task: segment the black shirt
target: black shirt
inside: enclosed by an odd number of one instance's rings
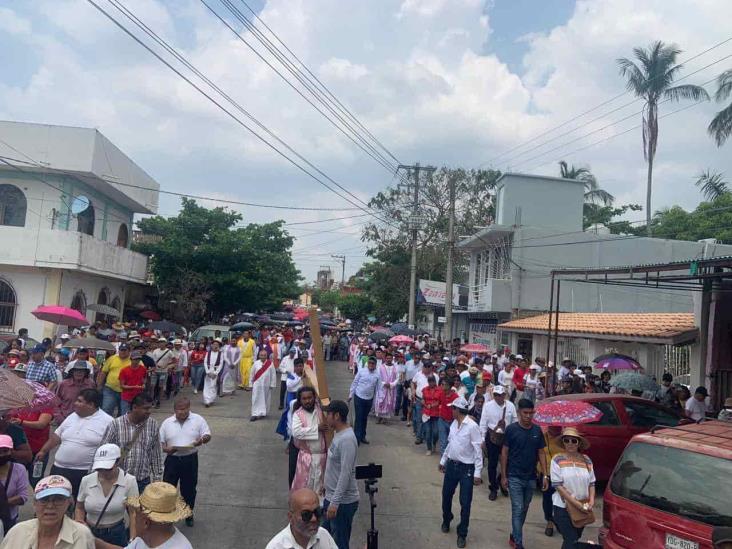
[[[504,443],[508,448],[508,456],[507,473],[509,477],[517,477],[523,479],[536,478],[536,468],[539,450],[543,449],[546,444],[540,427],[533,423],[529,429],[523,428],[517,421],[508,426],[505,434]]]

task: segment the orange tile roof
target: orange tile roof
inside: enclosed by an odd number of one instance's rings
[[[559,313],[559,332],[611,336],[621,336],[637,338],[646,338],[665,339],[677,337],[697,331],[694,322],[694,315],[690,313],[564,313]],[[545,314],[507,322],[497,327],[513,331],[547,331],[549,324],[549,314]]]

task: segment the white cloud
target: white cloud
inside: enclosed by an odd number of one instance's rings
[[[30,34],[32,27],[30,21],[20,16],[10,9],[0,7],[0,30],[15,35],[26,35]]]

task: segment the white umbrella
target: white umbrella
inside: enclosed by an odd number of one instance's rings
[[[121,313],[116,309],[108,305],[104,304],[92,304],[87,306],[87,309],[94,311],[107,316],[111,316],[117,318],[121,317]]]

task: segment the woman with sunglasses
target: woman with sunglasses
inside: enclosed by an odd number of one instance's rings
[[[550,466],[551,474],[551,483],[556,491],[553,496],[553,520],[563,539],[562,549],[574,549],[582,534],[583,528],[574,527],[567,506],[572,506],[578,510],[586,512],[594,507],[595,493],[595,475],[591,459],[582,452],[589,448],[589,442],[573,427],[565,427],[562,432],[560,440],[564,451],[553,458]]]

